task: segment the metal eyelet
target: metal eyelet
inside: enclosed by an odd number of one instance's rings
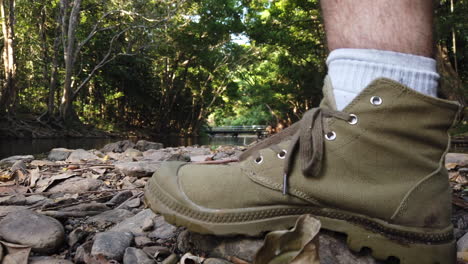
[[[263,162],[263,156],[259,156],[261,157],[257,157],[255,160],[254,159],[255,163],[260,164]]]
[[[278,158],[283,159],[286,157],[287,151],[283,149],[280,153],[277,154],[277,156]]]
[[[383,101],[381,97],[377,96],[372,96],[370,100],[371,104],[376,105],[376,106],[381,105]]]
[[[358,119],[356,115],[352,114],[350,114],[350,119],[348,121],[349,124],[354,125],[358,123]]]
[[[330,131],[332,132],[329,132],[325,134],[325,138],[330,141],[335,140],[336,138],[336,133],[334,131]]]

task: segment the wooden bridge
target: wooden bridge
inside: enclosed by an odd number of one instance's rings
[[[212,127],[208,127],[206,131],[206,133],[212,136],[219,134],[231,135],[234,137],[238,137],[239,134],[254,134],[258,137],[260,138],[266,136],[268,133],[266,129],[268,127],[264,125],[252,125],[250,126],[228,126]]]

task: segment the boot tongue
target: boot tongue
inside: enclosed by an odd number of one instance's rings
[[[321,109],[322,108],[325,108],[333,110],[337,110],[335,98],[334,96],[333,89],[330,77],[327,75],[325,78],[324,83],[323,90],[323,96],[324,96],[320,104]]]

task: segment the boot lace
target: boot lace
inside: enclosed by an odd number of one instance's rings
[[[283,180],[283,194],[287,194],[288,177],[291,171],[295,155],[298,154],[301,162],[301,170],[304,175],[313,177],[319,174],[322,166],[322,161],[324,153],[324,138],[333,139],[337,136],[328,127],[327,118],[335,118],[350,122],[354,115],[325,108],[318,107],[310,110],[305,113],[302,119],[281,132],[258,143],[243,153],[239,158],[244,161],[249,155],[257,158],[254,160],[261,162],[262,158],[259,151],[268,147],[277,154],[279,158],[284,159]],[[281,148],[277,144],[291,137],[291,143],[286,151]]]

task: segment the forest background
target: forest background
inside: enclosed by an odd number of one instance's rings
[[[327,53],[319,3],[315,0],[91,0],[0,0],[0,11],[2,27],[2,67],[0,71],[0,136],[38,136],[35,131],[37,126],[54,130],[65,130],[91,126],[107,131],[124,133],[128,131],[143,130],[153,134],[171,134],[184,135],[197,134],[205,125],[287,125],[299,119],[305,111],[317,105],[321,99],[322,82],[326,72],[325,60]],[[442,91],[452,98],[463,102],[468,90],[468,0],[443,0],[436,2],[436,32],[439,67],[442,74]]]

